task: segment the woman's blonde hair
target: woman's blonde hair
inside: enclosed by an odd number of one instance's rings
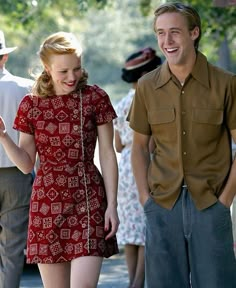
[[[41,61],[44,67],[49,66],[50,62],[50,55],[75,54],[80,57],[82,53],[82,48],[79,42],[76,38],[72,33],[64,32],[58,32],[53,34],[46,38],[46,39],[42,44],[38,53]],[[43,98],[44,97],[51,96],[55,94],[53,84],[50,76],[45,69],[44,69],[38,77],[37,77],[34,85],[32,91],[33,94]],[[83,68],[82,72],[82,76],[79,81],[77,89],[81,88],[87,84],[88,74]]]

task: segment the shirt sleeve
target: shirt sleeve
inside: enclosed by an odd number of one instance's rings
[[[150,125],[148,119],[148,111],[145,99],[145,92],[144,94],[145,89],[143,89],[143,85],[138,85],[128,114],[127,119],[130,123],[129,124],[132,129],[137,132],[141,134],[147,135],[151,135],[151,130]]]
[[[22,100],[20,104],[19,105],[17,113],[14,121],[13,128],[13,129],[29,134],[34,134],[34,130],[32,121],[33,109],[33,100],[31,96],[30,95],[26,95]]]
[[[117,117],[116,113],[113,107],[109,97],[107,93],[102,89],[99,87],[95,85],[94,84],[93,103],[94,110],[96,123],[98,125],[100,125],[111,122],[111,121]]]

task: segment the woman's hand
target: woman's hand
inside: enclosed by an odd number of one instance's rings
[[[98,126],[99,155],[101,170],[104,181],[105,188],[107,201],[108,205],[105,214],[104,225],[104,229],[106,233],[106,240],[114,236],[117,231],[119,225],[119,221],[117,211],[117,197],[118,175],[118,167],[117,163],[116,156],[113,145],[113,126],[112,122],[111,122]]]
[[[13,141],[9,135],[6,130],[6,126],[2,117],[0,115],[0,142],[5,150],[6,153],[9,158],[22,172],[26,174],[31,173],[34,167],[36,154],[36,148],[34,139],[34,135],[29,134],[21,132],[19,134],[19,143],[18,145]]]
[[[104,226],[105,232],[107,232],[108,233],[105,238],[107,240],[115,235],[118,229],[119,224],[119,220],[117,210],[118,209],[114,206],[108,206],[106,211],[105,214],[105,222]]]

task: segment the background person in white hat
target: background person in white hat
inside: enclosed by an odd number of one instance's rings
[[[32,187],[32,174],[23,174],[8,158],[1,144],[0,147],[0,288],[18,288],[20,284],[20,279],[24,263],[24,250],[26,243],[28,220],[29,201]],[[19,77],[13,75],[6,70],[5,65],[9,56],[8,54],[14,51],[18,47],[6,47],[4,33],[0,30],[0,113],[4,118],[8,133],[15,142],[18,143],[18,132],[12,129],[13,123],[18,106],[23,96],[27,94],[33,83],[32,80]]]

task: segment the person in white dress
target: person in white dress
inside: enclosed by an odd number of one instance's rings
[[[133,133],[126,119],[133,97],[135,93],[135,88],[138,80],[141,76],[154,69],[161,64],[161,59],[157,56],[155,50],[148,47],[130,55],[125,62],[125,66],[122,70],[122,80],[131,84],[131,88],[128,93],[116,106],[116,111],[118,118],[114,120],[115,134],[115,143],[116,151],[120,153],[119,168],[118,202],[118,213],[120,221],[120,225],[117,234],[118,244],[124,246],[125,254],[129,277],[129,288],[140,288],[144,287],[145,270],[144,259],[145,227],[145,219],[143,209],[139,201],[138,193],[132,171],[131,162],[131,149]]]
[[[233,230],[234,244],[234,248],[235,254],[236,256],[236,196],[233,201],[232,208],[232,220]],[[236,157],[236,145],[232,140],[232,154],[233,158]]]

